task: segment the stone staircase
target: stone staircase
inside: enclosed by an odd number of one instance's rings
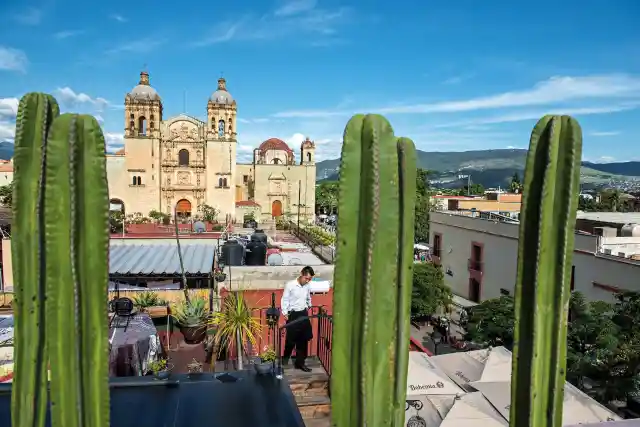
[[[308,373],[295,369],[290,365],[285,368],[285,376],[296,399],[297,404],[305,423],[306,427],[330,427],[330,400],[328,392],[329,382],[329,378],[324,369],[317,358],[309,358],[306,365],[313,370]]]

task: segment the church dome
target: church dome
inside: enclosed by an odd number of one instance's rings
[[[140,75],[140,80],[139,84],[130,91],[128,95],[135,100],[147,100],[145,101],[154,100],[160,100],[160,97],[157,92],[149,83],[149,75],[146,71],[142,71]]]
[[[232,96],[226,89],[226,81],[223,77],[218,80],[218,88],[210,97],[210,101],[216,104],[232,105],[235,102]]]
[[[280,150],[288,152],[293,152],[290,148],[285,142],[280,139],[276,138],[270,138],[262,143],[259,147],[259,152],[264,152],[270,150]]]

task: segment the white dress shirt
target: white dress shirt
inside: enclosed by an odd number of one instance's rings
[[[310,287],[308,284],[303,286],[299,284],[298,279],[286,283],[281,302],[281,308],[283,315],[287,315],[293,311],[301,311],[306,310],[311,307],[311,300]]]

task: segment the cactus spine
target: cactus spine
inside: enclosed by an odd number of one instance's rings
[[[526,166],[520,226],[517,279],[515,294],[516,325],[512,385],[512,404],[510,412],[510,426],[515,427],[558,427],[562,425],[562,409],[565,378],[567,321],[570,292],[569,286],[574,244],[574,235],[580,174],[582,142],[581,128],[573,118],[566,116],[545,116],[537,123],[532,132]]]
[[[22,223],[14,231],[13,255],[21,269],[15,277],[18,296],[16,315],[16,383],[13,392],[13,427],[39,427],[44,425],[43,413],[47,403],[45,370],[50,363],[51,380],[50,385],[51,417],[53,427],[109,426],[109,410],[107,314],[106,310],[108,273],[108,197],[104,137],[96,120],[91,116],[66,114],[52,120],[42,133],[16,132],[16,177],[14,217]],[[38,105],[56,102],[47,95],[27,94],[21,102],[18,117],[25,129],[38,128],[39,124],[35,120]],[[43,305],[46,313],[46,325],[42,317],[35,318],[34,303],[42,314]],[[32,417],[28,402],[33,402],[38,412],[37,418]],[[28,356],[46,350],[48,354],[37,359]],[[34,272],[26,272],[27,262],[34,267]],[[33,378],[41,378],[37,384]],[[34,336],[41,338],[32,342]]]
[[[409,324],[413,263],[414,217],[416,182],[416,154],[413,142],[405,138],[396,138],[388,121],[379,115],[356,115],[348,122],[344,134],[340,175],[339,217],[337,245],[337,257],[334,278],[334,325],[331,386],[332,402],[332,422],[335,427],[376,426],[404,426],[404,411],[406,396],[406,381],[408,361]]]

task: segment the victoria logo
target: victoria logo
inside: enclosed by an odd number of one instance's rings
[[[444,388],[444,385],[445,386],[443,382],[438,381],[437,383],[433,384],[410,385],[409,386],[410,390],[412,391],[416,391],[432,389],[437,389]]]

